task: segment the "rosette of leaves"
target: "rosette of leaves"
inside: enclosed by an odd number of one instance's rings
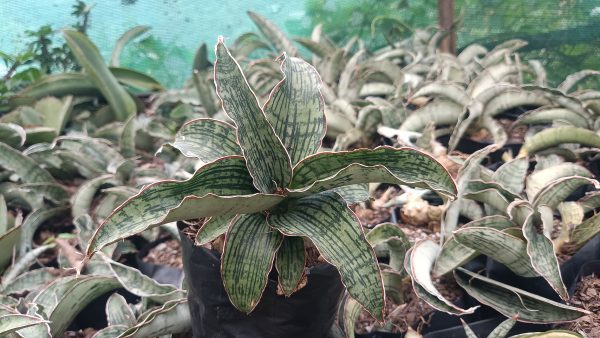
[[[287,296],[298,290],[305,268],[305,246],[312,242],[325,260],[336,266],[350,295],[375,317],[382,320],[384,297],[381,275],[374,252],[367,241],[359,222],[347,204],[365,198],[364,182],[383,182],[426,187],[448,197],[456,193],[454,182],[442,165],[429,156],[414,149],[382,147],[371,150],[364,149],[348,152],[331,152],[317,153],[325,133],[325,125],[320,77],[314,68],[300,59],[283,57],[281,67],[283,78],[272,91],[268,103],[260,107],[239,66],[220,38],[216,46],[215,84],[224,109],[235,125],[209,119],[201,119],[188,123],[181,129],[173,146],[206,162],[188,181],[163,181],[146,187],[115,210],[98,229],[89,243],[86,255],[91,256],[104,246],[159,224],[179,220],[208,218],[197,234],[196,243],[205,243],[224,233],[225,239],[221,269],[224,286],[233,305],[243,312],[250,313],[259,302],[274,262],[279,276],[279,285]]]

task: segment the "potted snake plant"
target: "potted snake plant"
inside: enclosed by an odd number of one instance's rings
[[[261,108],[240,67],[225,45],[222,37],[215,46],[216,60],[214,67],[216,92],[232,124],[213,119],[193,120],[182,127],[172,145],[187,156],[194,156],[205,163],[187,181],[162,181],[147,186],[116,209],[96,231],[87,248],[88,257],[110,244],[160,224],[187,220],[200,226],[189,227],[197,245],[223,240],[223,245],[216,251],[194,245],[183,235],[184,262],[195,336],[278,337],[321,337],[326,335],[334,319],[338,299],[344,289],[375,318],[382,320],[385,301],[381,272],[374,252],[366,239],[361,224],[348,205],[367,198],[366,182],[381,182],[427,188],[449,198],[456,194],[455,183],[444,167],[429,155],[411,148],[382,147],[338,152],[319,152],[326,128],[320,76],[313,67],[301,59],[283,56],[280,60],[283,78],[273,89],[267,102]],[[197,297],[213,297],[208,302]]]

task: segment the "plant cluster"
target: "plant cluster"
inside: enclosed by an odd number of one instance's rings
[[[209,61],[206,44],[197,49],[190,80],[183,88],[166,90],[150,76],[119,66],[119,57],[126,44],[149,28],[137,26],[121,36],[108,66],[92,42],[80,31],[64,30],[66,44],[82,70],[45,75],[7,98],[5,111],[0,117],[0,334],[12,337],[61,337],[81,310],[100,295],[112,293],[106,304],[107,325],[93,337],[150,337],[188,332],[191,324],[185,286],[162,285],[122,261],[135,250],[135,235],[152,240],[164,231],[179,239],[176,222],[201,224],[194,234],[195,243],[220,249],[222,279],[231,303],[242,312],[251,313],[260,301],[270,272],[275,268],[282,297],[289,297],[304,286],[311,251],[336,267],[346,288],[331,335],[352,337],[362,308],[376,318],[380,330],[392,330],[392,316],[384,312],[386,299],[404,303],[403,281],[410,277],[414,294],[437,310],[460,316],[477,310],[458,307],[440,293],[432,277],[449,276],[468,294],[509,318],[488,337],[505,337],[516,322],[549,323],[572,321],[590,313],[565,303],[570,298],[562,279],[557,253],[574,253],[600,233],[598,184],[592,172],[600,147],[598,131],[600,90],[579,88],[582,80],[599,72],[587,70],[572,74],[557,88],[547,87],[545,70],[539,62],[522,63],[516,51],[526,43],[518,39],[506,42],[489,51],[477,43],[456,56],[440,53],[436,48],[445,33],[433,28],[415,30],[410,37],[389,35],[390,46],[370,51],[359,37],[339,47],[317,25],[310,39],[289,39],[274,25],[256,13],[248,13],[261,32],[243,34],[228,49],[221,37],[216,44],[214,64]],[[369,228],[359,222],[350,206],[370,201],[369,186],[383,183],[424,189],[442,197],[441,241],[424,240],[413,243],[394,221]],[[548,299],[464,268],[464,264],[484,254],[522,278],[541,278],[564,302]],[[478,141],[479,149],[466,156],[456,156],[462,141]],[[526,129],[519,152],[511,153],[516,128]],[[496,153],[503,152],[502,163],[490,168],[483,164]],[[123,288],[141,300],[126,299],[116,291]],[[303,60],[300,45],[312,53],[310,62]],[[576,332],[555,331],[565,337],[580,337]],[[516,112],[519,116],[509,123],[505,120]],[[467,336],[476,337],[466,323]],[[572,197],[584,188],[585,196]],[[517,337],[544,336],[534,333]]]

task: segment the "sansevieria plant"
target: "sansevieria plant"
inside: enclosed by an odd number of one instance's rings
[[[359,221],[347,204],[366,198],[365,183],[380,182],[428,188],[450,198],[456,194],[455,183],[442,165],[426,154],[410,148],[383,147],[342,152],[318,152],[325,133],[324,103],[320,92],[321,80],[313,66],[298,58],[281,58],[282,79],[272,91],[266,104],[261,107],[240,68],[224,44],[221,37],[216,44],[215,83],[224,110],[235,125],[212,119],[198,119],[184,125],[172,145],[187,156],[194,156],[206,163],[186,181],[163,181],[147,186],[116,209],[96,231],[87,248],[88,257],[109,244],[160,224],[182,220],[205,219],[195,243],[206,243],[225,233],[225,242],[221,260],[221,273],[224,285],[232,304],[241,311],[250,313],[259,302],[274,261],[278,274],[279,287],[287,297],[300,288],[306,264],[305,246],[314,245],[324,259],[336,267],[350,295],[377,319],[382,320],[385,300],[381,275],[375,255],[365,236]]]

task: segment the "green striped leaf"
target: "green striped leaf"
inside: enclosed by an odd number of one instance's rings
[[[314,67],[301,59],[284,57],[281,64],[281,70],[284,78],[276,85],[263,109],[267,118],[289,153],[293,166],[306,157],[317,152],[325,135],[324,101],[320,92],[321,80],[319,75]]]
[[[556,302],[508,285],[493,280],[461,268],[454,270],[454,275],[457,283],[467,291],[467,293],[483,304],[490,306],[507,317],[511,317],[518,316],[518,321],[532,323],[550,323],[571,321],[583,316],[590,314],[588,311]]]
[[[515,273],[521,276],[528,277],[537,277],[538,273],[532,267],[529,256],[527,254],[526,242],[519,238],[496,229],[487,227],[469,227],[467,228],[462,228],[454,232],[454,236],[458,242],[491,258],[503,264]]]
[[[247,169],[243,157],[233,156],[220,159],[204,166],[197,170],[193,177],[185,181],[164,181],[148,185],[136,195],[130,198],[114,211],[97,230],[88,246],[87,255],[91,255],[105,246],[118,240],[140,232],[155,225],[181,220],[255,212],[267,209],[279,203],[284,197],[277,195],[257,194]]]
[[[21,314],[9,314],[7,315],[0,316],[0,335],[4,337],[8,337],[12,333],[24,328],[49,322],[37,317]]]
[[[460,315],[473,313],[478,307],[474,307],[467,309],[463,309],[453,304],[441,295],[441,294],[435,287],[432,281],[430,273],[436,257],[440,253],[440,248],[437,244],[430,240],[424,240],[416,243],[407,253],[404,265],[407,272],[411,277],[413,289],[419,298],[426,302],[437,310],[456,315]]]
[[[551,182],[560,178],[572,176],[578,176],[590,178],[593,176],[591,172],[582,166],[574,163],[565,162],[567,163],[561,163],[535,172],[528,176],[526,182],[526,192],[529,200],[533,200],[539,192]]]
[[[96,46],[82,33],[68,30],[64,30],[63,35],[68,45],[76,58],[94,84],[103,95],[109,103],[116,118],[120,121],[124,121],[132,115],[136,113],[136,106],[134,101],[131,97],[119,83],[106,65]]]
[[[319,153],[308,157],[295,166],[293,178],[290,187],[301,192],[317,192],[352,184],[376,182],[383,183],[400,184],[430,189],[447,196],[456,196],[456,186],[452,178],[441,164],[427,154],[411,148],[395,148],[384,146],[373,149],[360,149],[352,151]]]
[[[519,156],[530,156],[540,151],[566,143],[574,143],[590,147],[600,148],[600,135],[588,129],[570,126],[563,126],[561,127],[557,127],[545,129],[537,133],[533,136],[527,139],[520,150]]]
[[[8,145],[12,147],[17,147],[21,146],[25,143],[26,137],[26,133],[24,129],[20,125],[13,123],[0,123],[0,140]]]
[[[133,312],[124,297],[117,293],[113,293],[107,301],[105,309],[107,320],[108,326],[122,325],[128,327],[132,326],[136,324],[136,318]]]
[[[547,237],[543,231],[538,231],[538,227],[535,225],[536,220],[533,214],[528,217],[523,225],[522,230],[527,243],[527,253],[530,257],[530,261],[532,266],[539,275],[543,277],[560,296],[563,300],[567,301],[569,297],[567,290],[563,282],[558,261],[556,257],[553,243],[550,237]],[[544,214],[549,215],[549,225],[553,226],[552,210],[546,206],[540,206],[538,209],[539,213],[542,214],[541,219],[545,219]]]
[[[125,157],[129,158],[135,156],[135,149],[136,127],[136,120],[135,116],[131,116],[124,124],[119,139],[119,149],[121,154]]]
[[[550,330],[552,331],[541,332],[537,332],[527,333],[511,336],[508,338],[566,338],[585,338],[581,335],[570,331],[562,330]]]
[[[584,221],[584,222],[576,226],[571,235],[569,246],[576,250],[580,248],[600,233],[600,213],[598,213]]]
[[[5,144],[0,142],[0,167],[13,171],[18,175],[22,182],[27,183],[41,183],[54,182],[54,178],[44,169],[39,166],[34,160],[15,149]]]
[[[369,243],[374,249],[379,258],[381,253],[389,258],[389,266],[395,271],[402,271],[406,253],[411,245],[410,241],[404,232],[396,224],[388,223],[383,223],[376,226],[366,234],[366,238]]]
[[[451,236],[443,245],[441,251],[436,260],[433,270],[434,274],[438,276],[444,275],[461,266],[479,255],[477,251],[460,243],[455,236]],[[484,227],[501,230],[516,226],[515,224],[506,217],[497,215],[483,217],[466,224],[460,229],[473,227],[478,228]]]
[[[57,274],[53,272],[55,268],[42,268],[38,269],[35,269],[21,274],[13,280],[7,285],[1,289],[3,294],[11,294],[22,293],[26,291],[31,291],[36,290],[47,284],[51,281],[56,278]]]
[[[543,205],[547,206],[554,210],[557,206],[567,198],[573,192],[580,187],[587,185],[593,185],[596,189],[600,188],[600,184],[598,181],[584,177],[574,176],[557,179],[553,181],[543,188],[539,192],[535,197],[532,203],[533,207],[536,208]]]
[[[364,183],[365,184],[356,184],[344,186],[332,189],[332,190],[340,195],[348,204],[352,204],[367,201],[370,197],[369,188],[368,184]]]
[[[162,86],[157,80],[150,76],[141,72],[128,68],[110,67],[109,70],[113,74],[120,84],[138,89],[146,92],[153,91],[159,91],[166,90]]]
[[[11,228],[6,233],[0,234],[0,271],[3,271],[6,266],[10,264],[12,259],[14,250],[18,250],[21,232],[21,224],[19,224]]]
[[[460,319],[467,338],[479,338],[465,321],[462,318]]]
[[[92,337],[93,338],[112,338],[117,337],[126,331],[128,327],[123,325],[114,325],[112,326],[108,326],[97,331],[96,332]]]
[[[28,214],[22,225],[22,231],[19,252],[20,255],[24,255],[28,251],[32,249],[34,244],[34,235],[38,229],[43,223],[52,218],[63,215],[69,212],[69,206],[59,206],[57,207],[43,207],[35,210]]]
[[[327,261],[337,267],[343,282],[351,296],[355,299],[372,315],[379,320],[383,320],[384,297],[381,276],[373,250],[366,240],[360,223],[341,197],[334,192],[325,192],[294,200],[285,213],[277,214],[270,214],[268,220],[269,224],[286,235],[308,237]]]
[[[203,224],[199,230],[196,235],[195,244],[198,245],[203,245],[208,243],[214,240],[228,231],[229,225],[234,216],[224,216],[212,217]]]
[[[215,115],[218,111],[218,107],[216,106],[213,94],[215,89],[211,84],[211,81],[207,79],[208,70],[201,70],[196,68],[193,70],[192,79],[194,84],[202,105],[205,111],[207,116],[211,117]],[[205,44],[201,45],[206,48]],[[211,65],[207,64],[206,66]]]
[[[96,95],[100,93],[94,84],[86,74],[80,73],[62,73],[60,74],[53,74],[47,75],[20,91],[13,97],[9,100],[12,108],[24,104],[32,104],[36,100],[48,96],[55,96],[59,97],[67,95]]]
[[[119,338],[134,338],[157,337],[161,336],[187,332],[191,331],[191,324],[192,320],[188,304],[186,299],[180,299],[165,303],[163,306],[152,309],[142,315],[137,325],[128,329],[120,335]]]
[[[515,194],[520,194],[524,187],[524,181],[529,165],[529,160],[526,158],[517,158],[505,163],[496,170],[492,176],[493,180],[509,191]]]
[[[276,268],[278,272],[278,287],[282,290],[286,297],[290,296],[299,289],[300,284],[304,275],[305,261],[305,256],[304,239],[301,237],[285,236],[281,245],[277,253],[276,264]]]
[[[265,193],[271,193],[277,190],[287,187],[291,179],[291,164],[289,155],[259,106],[257,99],[247,82],[239,66],[224,44],[223,38],[219,38],[215,51],[217,59],[215,63],[215,85],[225,111],[234,122],[237,128],[237,139],[247,163],[248,169],[254,180],[254,184],[259,191]]]
[[[264,214],[254,214],[238,215],[231,223],[226,236],[221,266],[221,273],[225,289],[232,304],[239,310],[246,313],[252,312],[259,302],[268,280],[268,275],[271,270],[276,253],[282,242],[283,237],[279,232],[269,227]]]
[[[488,338],[505,338],[510,331],[514,326],[516,323],[516,319],[519,319],[517,318],[509,318],[504,321],[497,326],[487,337]]]
[[[565,121],[576,127],[588,128],[589,127],[587,118],[571,110],[565,108],[549,107],[542,107],[537,109],[528,111],[521,115],[515,122],[518,124],[550,124],[557,120]]]
[[[252,20],[267,39],[273,46],[278,53],[286,52],[289,56],[294,56],[298,53],[297,49],[285,34],[273,23],[265,18],[254,12],[248,11],[247,14]]]
[[[46,97],[36,102],[34,109],[41,114],[44,121],[43,125],[51,128],[55,130],[54,136],[57,136],[61,134],[63,129],[69,118],[73,104],[73,96],[67,96],[61,100],[54,97]],[[32,143],[29,139],[28,143]]]
[[[72,207],[72,216],[74,219],[87,214],[87,215],[92,214],[91,210],[91,206],[95,196],[99,189],[104,185],[114,186],[119,184],[118,180],[111,174],[97,177],[87,181],[79,187],[73,196],[71,201]]]
[[[222,157],[241,154],[241,150],[236,138],[236,129],[228,123],[213,119],[202,118],[186,122],[177,133],[174,142],[168,144],[177,149],[186,157],[194,157],[199,159],[206,163],[211,162]]]
[[[413,131],[422,131],[427,125],[433,121],[436,126],[450,125],[456,123],[459,117],[464,110],[462,106],[450,101],[437,99],[431,102],[415,111],[404,121],[400,127],[400,130]]]

